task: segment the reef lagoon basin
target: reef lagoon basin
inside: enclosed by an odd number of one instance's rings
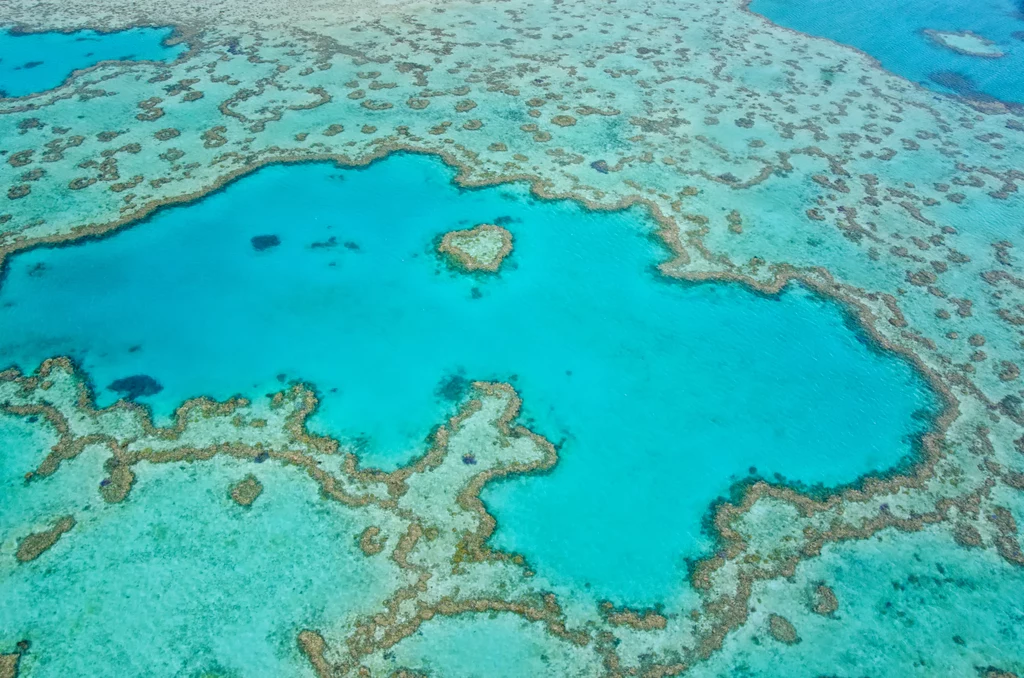
[[[137,28],[107,33],[85,30],[66,33],[42,32],[20,32],[0,26],[0,99],[22,97],[54,88],[60,85],[76,71],[92,67],[103,61],[137,61],[141,60],[172,61],[186,51],[187,46],[179,43],[173,46],[165,44],[172,36],[173,28]]]
[[[1024,374],[1024,66],[1024,8],[1012,0],[824,3],[819,0],[215,0],[5,0],[0,27],[0,678],[853,678],[1024,678]]]
[[[542,572],[619,603],[646,606],[667,602],[687,577],[683,561],[708,546],[699,524],[712,502],[743,478],[780,476],[803,485],[841,485],[912,459],[915,442],[934,416],[937,401],[908,363],[877,350],[838,307],[795,285],[772,297],[722,283],[684,284],[665,277],[656,268],[670,253],[656,241],[654,221],[639,208],[617,213],[591,212],[575,202],[537,200],[523,184],[470,190],[453,185],[454,173],[435,158],[403,155],[348,171],[329,163],[270,166],[187,206],[168,207],[137,226],[90,243],[27,252],[12,259],[0,293],[0,326],[21,329],[0,339],[0,351],[27,372],[51,355],[70,355],[91,378],[101,407],[125,395],[125,380],[144,375],[158,392],[127,393],[166,420],[183,401],[196,396],[261,398],[296,380],[311,384],[321,400],[312,428],[353,445],[361,463],[392,470],[425,453],[430,429],[454,414],[471,380],[509,382],[524,399],[523,423],[560,446],[561,461],[548,477],[522,477],[488,488],[483,497],[498,519],[497,546],[523,554]],[[433,250],[443,233],[486,221],[500,223],[512,233],[515,247],[496,275],[460,273]]]

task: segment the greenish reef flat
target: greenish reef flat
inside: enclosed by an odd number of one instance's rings
[[[69,48],[34,80],[0,100],[0,594],[0,676],[826,676],[1024,676],[1019,522],[1024,518],[1024,419],[1020,381],[1024,292],[1019,249],[1024,119],[1007,69],[1019,51],[1018,16],[995,1],[958,24],[952,4],[907,10],[875,38],[926,41],[899,54],[859,41],[885,14],[853,3],[823,30],[810,5],[754,15],[742,2],[319,2],[10,1],[4,11],[15,41],[34,36]],[[438,252],[445,236],[487,223],[508,230],[512,245],[495,271],[466,271]],[[1004,57],[974,57],[928,41],[923,30],[987,37]],[[81,64],[71,58],[83,30],[103,41],[135,36],[137,47]]]

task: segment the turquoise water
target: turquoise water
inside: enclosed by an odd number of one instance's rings
[[[184,43],[169,47],[164,44],[173,34],[172,28],[133,28],[124,31],[105,33],[89,30],[84,30],[68,33],[55,32],[19,33],[8,30],[0,32],[0,97],[20,97],[58,87],[75,71],[109,60],[127,61],[132,60],[173,61],[187,49]]]
[[[987,95],[1008,102],[1024,103],[1024,35],[1024,8],[1011,0],[908,0],[896,6],[885,0],[853,0],[837,3],[826,0],[751,0],[750,9],[785,27],[853,46],[873,56],[888,70],[938,91],[959,93],[972,96]],[[924,29],[947,31],[970,31],[996,43],[1005,56],[994,59],[963,55],[936,45],[923,33]],[[945,72],[965,76],[969,81],[955,81],[934,75]]]
[[[108,384],[146,374],[160,391],[139,397],[163,417],[192,395],[268,394],[294,378],[315,384],[323,399],[314,427],[359,444],[364,462],[392,468],[423,451],[426,434],[456,405],[463,379],[508,380],[524,396],[524,422],[560,445],[561,461],[551,475],[501,482],[483,495],[500,522],[496,543],[524,552],[538,571],[560,583],[589,588],[600,597],[649,605],[672,596],[686,574],[682,559],[705,546],[699,527],[710,502],[751,473],[830,485],[852,481],[865,472],[892,467],[911,451],[911,439],[928,424],[920,412],[935,405],[929,390],[906,363],[871,349],[846,323],[839,309],[796,287],[773,299],[731,285],[682,285],[661,279],[652,267],[666,256],[643,212],[592,213],[572,202],[538,202],[522,185],[463,191],[451,184],[452,172],[431,157],[397,156],[363,170],[341,170],[326,163],[269,167],[189,206],[162,210],[144,225],[92,243],[26,252],[13,258],[0,290],[0,354],[29,370],[49,355],[70,354],[87,370],[104,405],[116,399]],[[514,234],[515,248],[499,276],[467,276],[450,271],[433,252],[441,233],[483,222],[504,223]]]

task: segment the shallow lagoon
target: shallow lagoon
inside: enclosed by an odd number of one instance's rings
[[[548,477],[516,479],[487,488],[483,496],[499,522],[496,544],[523,552],[538,571],[558,584],[590,588],[594,596],[649,605],[673,597],[686,573],[682,559],[705,548],[699,525],[711,502],[752,471],[808,483],[840,484],[899,463],[929,419],[921,415],[935,400],[907,363],[868,347],[835,306],[797,288],[771,299],[732,285],[683,285],[660,278],[653,267],[666,256],[643,212],[593,213],[574,203],[536,201],[523,185],[462,191],[451,183],[452,172],[435,159],[400,155],[354,172],[323,163],[265,168],[192,205],[160,211],[145,224],[100,241],[65,248],[36,250],[14,257],[0,289],[0,329],[0,354],[28,370],[51,355],[71,354],[94,380],[102,405],[117,397],[103,387],[127,376],[150,375],[163,389],[142,399],[164,418],[186,397],[268,394],[294,378],[314,383],[323,397],[314,427],[359,445],[364,462],[391,468],[423,451],[426,433],[454,409],[464,379],[509,380],[523,396],[526,423],[561,446],[561,462]],[[449,270],[433,251],[444,231],[497,220],[514,233],[515,249],[498,276],[468,276]]]
[[[1024,103],[1024,32],[1024,9],[1012,0],[984,0],[967,4],[960,0],[910,0],[899,3],[897,12],[887,0],[855,0],[839,3],[822,0],[752,0],[748,8],[781,26],[855,47],[877,59],[883,67],[908,79],[936,90],[976,96],[987,95],[1008,102]],[[936,44],[923,33],[925,29],[948,32],[970,31],[992,42],[1005,56],[995,59],[961,54]],[[974,90],[962,89],[969,83],[951,78],[934,79],[932,75],[945,72],[960,74],[973,83]]]
[[[58,87],[74,72],[107,60],[128,61],[172,61],[186,50],[184,43],[168,47],[165,43],[172,35],[174,29],[145,27],[107,33],[85,30],[68,33],[56,32],[18,33],[10,30],[0,31],[0,97],[21,97]]]

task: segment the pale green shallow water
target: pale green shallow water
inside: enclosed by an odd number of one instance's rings
[[[323,502],[313,484],[285,468],[216,462],[140,468],[139,481],[125,504],[107,505],[95,490],[104,474],[100,458],[84,454],[55,476],[27,487],[22,482],[25,469],[35,467],[48,444],[24,420],[0,419],[0,481],[6,501],[0,503],[0,525],[22,526],[57,515],[74,514],[78,522],[73,532],[38,560],[20,565],[6,552],[0,567],[0,640],[6,647],[27,638],[33,647],[24,663],[26,676],[210,676],[313,675],[294,642],[297,632],[308,626],[325,627],[375,602],[399,572],[390,562],[369,564],[354,541],[363,526],[336,504]],[[253,471],[267,487],[257,504],[246,510],[231,501],[226,487]]]
[[[897,678],[904,676],[970,676],[991,665],[1018,672],[1024,667],[1024,601],[1020,595],[1024,572],[991,553],[965,551],[946,536],[932,531],[911,535],[890,535],[866,542],[851,543],[827,549],[822,558],[801,566],[793,579],[758,591],[756,608],[785,614],[795,625],[802,641],[792,646],[784,645],[769,638],[762,620],[729,640],[722,654],[693,673],[700,678],[752,677],[798,675],[831,675]],[[824,580],[833,587],[841,607],[831,618],[811,613],[805,602],[814,586]]]

